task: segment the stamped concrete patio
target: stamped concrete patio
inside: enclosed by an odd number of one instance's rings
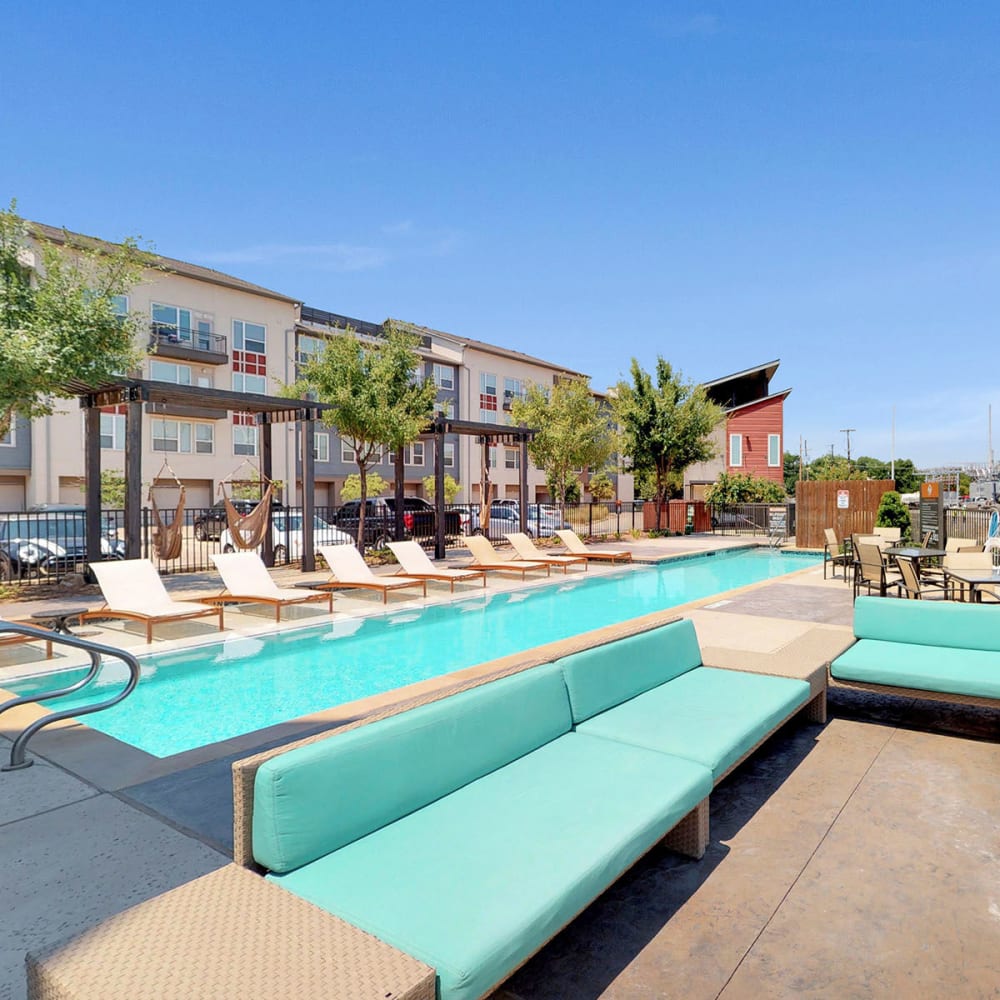
[[[832,689],[829,724],[787,726],[713,793],[710,850],[697,862],[654,849],[507,983],[496,1000],[555,1000],[559,998],[996,997],[1000,979],[1000,857],[996,795],[1000,782],[1000,711],[949,708]],[[115,912],[226,863],[232,828],[229,762],[265,742],[280,742],[335,722],[334,714],[309,720],[300,727],[188,758],[184,766],[146,769],[64,730],[37,739],[36,767],[0,776],[0,994],[4,1000],[24,997],[23,953],[79,932]],[[777,582],[760,584],[680,609],[694,619],[708,664],[796,670],[831,658],[850,642],[851,596],[843,581],[823,581],[821,570],[807,569]],[[651,559],[712,544],[710,540],[687,538],[643,544]],[[358,714],[370,707],[359,703],[338,713]]]

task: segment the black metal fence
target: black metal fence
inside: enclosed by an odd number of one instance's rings
[[[796,505],[792,503],[773,504],[763,503],[743,503],[745,504],[708,505],[713,533],[725,535],[764,535],[770,538],[786,539],[794,537],[796,528]]]

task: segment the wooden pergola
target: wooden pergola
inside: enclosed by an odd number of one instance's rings
[[[213,420],[231,413],[250,413],[260,429],[260,465],[262,480],[273,479],[272,425],[294,421],[302,422],[301,446],[303,517],[302,570],[315,570],[313,539],[315,466],[314,461],[315,422],[329,406],[316,402],[132,378],[125,378],[96,388],[70,384],[67,388],[79,396],[80,406],[85,412],[85,484],[88,498],[100,498],[101,484],[100,414],[103,407],[125,405],[125,536],[126,558],[137,558],[141,555],[142,475],[141,463],[143,414],[148,411],[152,417],[184,417],[184,410],[206,411]],[[100,561],[100,503],[88,502],[86,506],[87,561]],[[273,566],[274,552],[272,529],[269,519],[262,549],[262,557],[266,565]]]

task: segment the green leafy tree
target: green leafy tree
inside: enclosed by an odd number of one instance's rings
[[[585,379],[565,378],[550,387],[530,384],[524,399],[514,399],[511,410],[513,423],[538,429],[538,433],[528,446],[529,453],[535,465],[545,473],[550,492],[557,503],[565,502],[567,492],[576,478],[576,469],[602,467],[612,453],[613,443],[607,415],[602,412]]]
[[[918,473],[912,460],[908,459],[900,459],[895,461],[894,466],[895,481],[897,491],[901,493],[918,492],[924,479],[923,475]]]
[[[371,467],[380,460],[384,451],[401,449],[418,438],[431,416],[437,391],[433,380],[413,377],[420,358],[416,352],[417,338],[389,320],[383,326],[384,338],[375,343],[364,342],[351,330],[333,337],[300,368],[298,381],[288,390],[299,397],[311,392],[317,400],[331,406],[323,415],[323,422],[336,428],[341,437],[353,451],[358,469],[360,491],[358,499],[365,501],[370,494],[368,481]],[[358,548],[364,550],[365,506],[362,502],[359,516]]]
[[[903,503],[898,491],[888,491],[882,495],[877,512],[875,522],[877,526],[897,527],[901,528],[901,538],[904,542],[909,540],[911,532],[911,521],[909,509]]]
[[[783,459],[783,476],[786,493],[791,496],[795,495],[796,484],[799,479],[800,473],[800,459],[798,455],[790,452],[785,452]]]
[[[340,499],[345,502],[360,499],[362,494],[361,487],[361,477],[355,473],[346,477],[340,492]],[[377,472],[369,471],[367,478],[367,485],[370,495],[379,496],[386,492],[392,484],[387,481]]]
[[[582,493],[582,489],[580,481],[577,477],[573,477],[566,485],[563,501],[567,504],[574,505],[579,504]],[[547,486],[550,492],[553,492],[553,486],[551,482],[547,481]]]
[[[733,474],[722,472],[715,483],[709,486],[705,492],[705,499],[708,503],[717,504],[756,503],[776,503],[786,500],[786,494],[782,485],[766,478],[754,476],[748,473],[737,473]]]
[[[117,245],[78,240],[67,233],[61,246],[39,239],[32,245],[27,224],[17,215],[14,201],[7,210],[0,210],[0,433],[8,429],[15,412],[28,419],[53,413],[56,399],[77,395],[65,388],[70,379],[93,388],[135,368],[141,357],[136,345],[140,317],[119,315],[116,299],[137,284],[153,259],[130,238]]]
[[[818,481],[839,481],[865,479],[869,477],[848,463],[846,457],[835,455],[824,455],[815,459],[809,466],[809,478]]]
[[[605,502],[613,499],[615,495],[615,485],[606,472],[600,472],[590,478],[589,485],[589,491],[592,497],[596,501]]]
[[[873,480],[882,480],[890,478],[889,474],[890,468],[889,464],[873,457],[865,456],[861,456],[854,463],[858,472],[864,475],[864,477]]]
[[[459,483],[449,474],[445,474],[444,479],[444,491],[446,504],[453,503],[461,488]],[[433,500],[436,493],[436,487],[435,476],[431,475],[423,478],[424,489],[428,498]]]
[[[716,452],[710,435],[724,418],[724,410],[709,399],[703,387],[684,382],[680,372],[658,356],[655,371],[656,384],[633,357],[631,364],[632,382],[618,382],[614,398],[615,414],[623,435],[625,452],[631,456],[633,470],[653,475],[654,497],[657,508],[657,524],[661,524],[663,503],[669,493],[671,476],[682,476],[685,469],[691,464],[710,460]]]

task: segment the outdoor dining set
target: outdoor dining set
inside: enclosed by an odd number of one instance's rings
[[[881,597],[891,595],[913,599],[933,598],[978,603],[1000,603],[1000,565],[994,565],[994,549],[989,540],[984,547],[973,538],[949,537],[943,548],[935,544],[933,535],[928,533],[916,544],[906,544],[901,539],[901,528],[875,527],[871,534],[854,534],[840,541],[834,529],[825,529],[824,562],[824,579],[829,565],[834,577],[841,568],[846,582],[852,582],[855,599],[863,586],[870,595],[876,590]]]

